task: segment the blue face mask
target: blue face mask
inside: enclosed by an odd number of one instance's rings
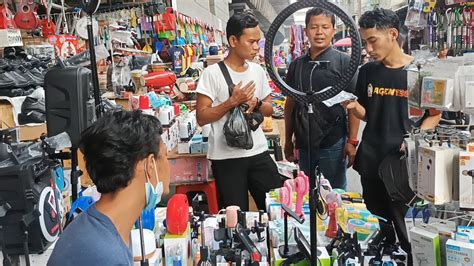
[[[145,175],[147,179],[147,183],[145,183],[146,199],[146,204],[144,210],[148,211],[155,208],[158,203],[160,202],[162,194],[163,194],[163,183],[159,180],[158,173],[156,167],[156,162],[154,158],[153,159],[153,167],[155,172],[156,180],[157,178],[157,183],[156,187],[153,187],[152,183],[150,181],[147,171],[146,172],[147,167],[145,165]]]

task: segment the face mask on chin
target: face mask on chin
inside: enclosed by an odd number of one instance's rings
[[[152,158],[153,162],[153,166],[157,183],[156,187],[153,187],[148,174],[146,170],[147,170],[147,166],[145,164],[145,175],[147,179],[147,181],[145,184],[146,200],[146,204],[144,208],[145,212],[155,208],[156,206],[160,201],[163,194],[163,184],[164,183],[159,180],[158,172],[156,168],[156,162],[154,158]]]

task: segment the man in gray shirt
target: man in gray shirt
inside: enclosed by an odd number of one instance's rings
[[[83,132],[80,146],[85,158],[87,170],[101,195],[100,200],[86,211],[78,216],[65,230],[57,242],[47,265],[133,265],[133,260],[130,245],[130,233],[135,222],[141,214],[143,209],[154,209],[163,194],[167,194],[169,190],[169,165],[167,159],[166,148],[161,140],[162,126],[156,117],[143,114],[139,111],[120,111],[106,114]]]

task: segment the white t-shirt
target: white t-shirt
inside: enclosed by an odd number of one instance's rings
[[[223,132],[223,127],[229,116],[229,112],[224,116],[211,124],[211,128],[209,136],[208,153],[207,158],[213,160],[219,160],[250,157],[265,152],[268,148],[266,138],[260,126],[256,131],[252,131],[253,143],[253,148],[249,150],[231,147],[228,146]],[[213,102],[212,106],[214,107],[219,105],[226,101],[229,97],[228,86],[218,64],[213,64],[204,70],[198,84],[197,92],[210,98]],[[262,100],[268,96],[271,92],[265,72],[261,66],[252,62],[248,62],[248,69],[244,72],[235,72],[227,66],[233,83],[237,84],[241,81],[244,86],[250,81],[254,81],[256,86],[255,95],[258,99]]]

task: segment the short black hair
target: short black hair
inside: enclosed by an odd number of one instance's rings
[[[156,117],[144,114],[140,111],[117,111],[106,113],[89,127],[82,132],[80,147],[85,159],[86,167],[91,178],[100,193],[106,193],[115,192],[123,188],[127,187],[134,174],[135,168],[137,163],[151,154],[158,156],[160,147],[161,137],[163,130],[162,125]]]
[[[359,25],[361,28],[368,29],[372,28],[379,29],[388,29],[393,28],[400,32],[400,19],[394,11],[387,9],[377,8],[371,11],[367,11],[360,17],[359,21]]]
[[[306,12],[305,22],[305,26],[307,27],[311,19],[311,17],[316,16],[323,15],[327,17],[331,18],[332,25],[335,26],[336,20],[336,16],[331,12],[327,10],[320,8],[312,8]]]
[[[252,11],[248,9],[234,14],[229,18],[229,19],[226,26],[226,31],[227,39],[229,40],[231,36],[235,36],[239,39],[243,32],[245,28],[253,28],[257,27],[259,23],[256,17],[252,12]]]

